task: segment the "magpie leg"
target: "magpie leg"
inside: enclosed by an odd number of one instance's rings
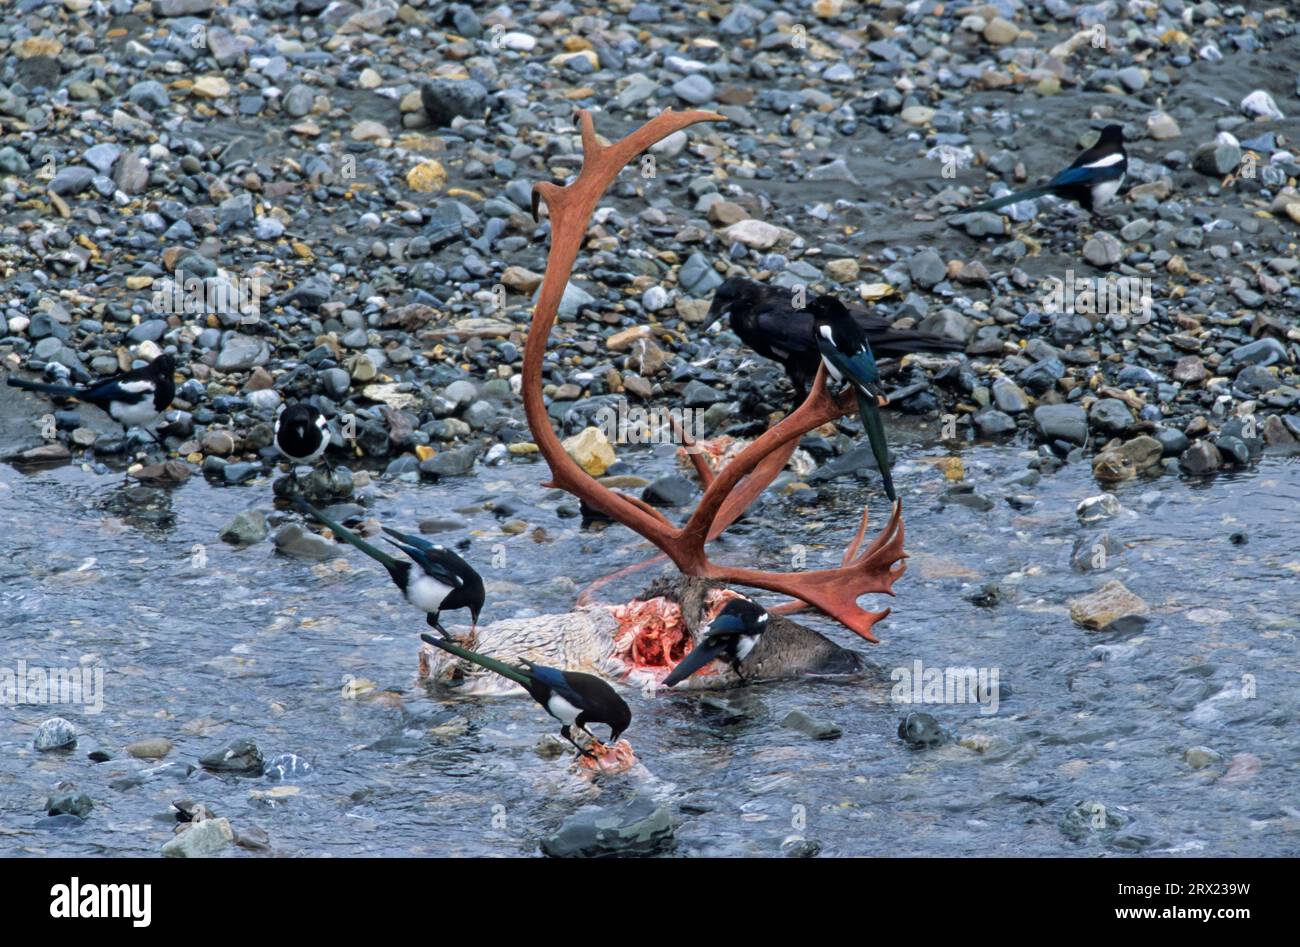
[[[596,759],[596,755],[579,744],[574,738],[569,725],[564,725],[561,729],[561,735],[572,744],[573,744],[580,754],[589,758]]]
[[[441,625],[439,620],[440,612],[427,614],[426,622],[429,626],[437,631],[445,639],[451,639],[449,632]]]

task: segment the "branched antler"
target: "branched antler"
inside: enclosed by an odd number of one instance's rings
[[[867,512],[839,568],[789,573],[771,572],[711,563],[704,546],[737,520],[785,466],[804,434],[854,409],[851,390],[837,399],[827,391],[825,369],[820,369],[806,402],[747,446],[723,468],[714,472],[702,458],[696,465],[706,492],[684,526],[678,528],[645,502],[614,491],[592,478],[566,453],[549,420],[542,394],[542,364],[549,335],[595,205],[625,165],[663,137],[697,122],[726,120],[718,114],[700,111],[674,112],[669,108],[613,145],[599,143],[590,113],[580,111],[584,161],[578,177],[568,185],[537,183],[533,190],[534,217],[544,200],[551,216],[551,248],[524,353],[522,387],[525,410],[532,434],[552,473],[553,483],[638,533],[663,551],[683,573],[779,592],[799,600],[779,607],[784,612],[810,604],[873,643],[872,625],[890,611],[872,612],[861,609],[856,600],[865,593],[893,594],[892,584],[904,570],[902,507],[896,502],[885,528],[865,550],[859,551],[866,533]]]

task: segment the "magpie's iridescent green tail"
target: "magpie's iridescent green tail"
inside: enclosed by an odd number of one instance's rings
[[[882,418],[875,400],[858,389],[855,389],[861,420],[872,451],[880,471],[885,492],[891,502],[897,499],[889,464],[888,447]]]
[[[1053,188],[1048,186],[1023,190],[988,201],[970,208],[962,213],[971,213],[985,211],[991,211],[1005,206],[1023,201],[1030,200],[1050,194],[1054,192]]]
[[[363,540],[360,536],[328,518],[322,513],[300,496],[294,496],[294,503],[303,512],[327,527],[340,539],[352,545],[378,562],[390,571],[399,566],[398,561],[380,549]]]
[[[421,633],[421,639],[425,642],[463,659],[500,675],[529,689],[532,682],[532,675],[523,668],[517,668],[459,646],[446,639],[439,639],[427,634]]]

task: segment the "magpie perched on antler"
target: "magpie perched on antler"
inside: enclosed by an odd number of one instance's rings
[[[100,407],[126,428],[141,426],[157,441],[157,437],[148,427],[170,406],[175,394],[175,361],[172,355],[164,353],[145,366],[105,378],[86,386],[44,383],[10,376],[7,381],[10,386],[51,395],[60,398],[71,398]]]
[[[866,336],[840,300],[827,293],[815,298],[808,307],[815,321],[819,351],[829,374],[834,381],[851,384],[856,394],[862,423],[881,474],[885,491],[891,502],[896,499],[888,458],[888,447],[879,408],[885,401],[875,360]]]
[[[1127,168],[1127,162],[1122,125],[1111,124],[1104,127],[1097,142],[1079,155],[1073,163],[1042,186],[1019,191],[982,203],[961,212],[968,213],[994,210],[1001,207],[1050,194],[1065,199],[1076,201],[1095,217],[1098,209],[1111,201],[1123,183]]]
[[[727,317],[730,327],[745,344],[759,354],[782,364],[795,390],[796,404],[805,401],[821,361],[812,314],[805,308],[796,308],[794,293],[790,289],[756,282],[743,277],[731,277],[724,281],[715,292],[708,314],[715,320]],[[888,319],[854,307],[850,313],[875,350],[883,357],[897,357],[916,352],[962,350],[962,343],[936,334],[892,328]]]

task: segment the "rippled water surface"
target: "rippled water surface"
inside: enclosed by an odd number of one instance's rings
[[[419,622],[377,567],[341,546],[342,563],[307,563],[278,555],[269,541],[240,551],[217,541],[218,530],[243,508],[271,510],[269,480],[222,490],[195,478],[174,489],[147,489],[66,467],[26,474],[0,465],[0,667],[98,664],[106,670],[104,711],[22,706],[0,709],[0,849],[10,853],[155,855],[174,830],[173,799],[196,799],[240,828],[264,828],[276,853],[303,855],[529,855],[574,810],[644,794],[674,812],[678,854],[776,855],[801,835],[830,855],[1152,854],[1271,855],[1300,853],[1297,784],[1300,461],[1274,457],[1233,481],[1196,484],[1169,476],[1119,487],[1120,515],[1092,527],[1079,524],[1075,504],[1100,492],[1082,464],[1027,485],[1011,483],[1030,456],[1011,448],[974,448],[962,454],[967,481],[993,503],[990,511],[940,501],[949,486],[933,463],[939,448],[905,448],[900,471],[910,562],[876,647],[819,618],[803,619],[847,646],[866,651],[878,670],[855,682],[778,682],[746,688],[743,715],[718,714],[694,696],[650,697],[628,690],[639,768],[593,784],[536,747],[556,726],[528,699],[448,700],[415,684]],[[377,484],[372,513],[395,525],[452,516],[489,585],[485,619],[567,610],[585,583],[646,556],[650,547],[624,528],[585,530],[555,510],[574,501],[542,487],[544,466],[520,463],[437,485]],[[865,494],[859,483],[836,481],[814,510],[773,495],[715,549],[715,556],[787,568],[792,543],[806,545],[809,568],[836,563]],[[911,750],[896,735],[905,708],[891,701],[890,670],[923,666],[994,668],[1010,691],[992,715],[969,703],[926,706],[955,737],[939,749]],[[267,757],[290,751],[312,762],[315,771],[286,790],[264,779],[225,779],[132,759],[121,748],[150,736],[174,741],[168,760],[186,764],[235,737],[252,736]],[[1149,624],[1112,633],[1088,632],[1071,622],[1067,601],[1117,578],[1152,607]],[[60,785],[88,793],[96,805],[84,826],[47,828],[42,803]],[[56,713],[75,722],[82,738],[72,753],[37,753],[31,745],[36,725]],[[1104,531],[1127,547],[1098,573],[1071,568],[1074,544]],[[840,725],[842,738],[818,742],[779,724],[796,707]],[[1077,802],[1102,805],[1122,826],[1070,834],[1061,825]],[[528,528],[512,535],[488,505],[506,497]],[[666,472],[673,460],[665,451],[633,459],[639,473]],[[342,695],[348,675],[375,682],[376,690],[355,700]],[[1197,771],[1183,757],[1190,747],[1208,746],[1219,758]],[[643,586],[651,571],[614,590],[625,598]],[[87,754],[99,748],[113,758],[97,764]]]

